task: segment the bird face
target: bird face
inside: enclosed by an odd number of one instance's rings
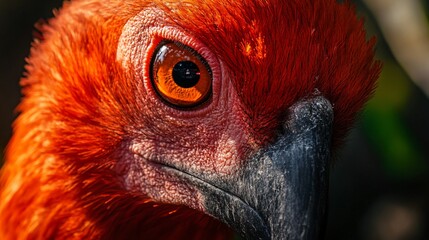
[[[248,130],[249,128],[244,120],[246,117],[241,108],[239,98],[228,76],[216,55],[206,46],[180,28],[169,26],[160,27],[159,21],[154,20],[167,17],[159,9],[149,8],[144,11],[134,19],[130,20],[124,30],[121,39],[127,39],[119,43],[118,57],[123,64],[131,69],[135,69],[141,66],[141,71],[138,75],[142,84],[142,91],[143,101],[148,105],[148,111],[143,111],[148,122],[134,137],[130,145],[133,153],[143,159],[171,165],[191,171],[201,171],[208,176],[219,175],[227,176],[239,168],[241,164],[240,159],[249,151],[256,146],[254,138]],[[154,67],[154,60],[162,47],[169,48],[168,44],[164,43],[166,39],[172,41],[171,45],[183,51],[190,49],[187,54],[194,58],[197,53],[198,61],[204,62],[200,68],[205,68],[210,87],[205,100],[201,101],[195,101],[197,105],[190,107],[179,102],[170,102],[156,87],[155,81],[162,77]],[[148,178],[133,179],[132,174],[128,174],[127,182],[138,188],[145,188],[149,187],[148,191],[160,194],[159,189],[155,189],[143,180]],[[139,32],[146,37],[134,50],[128,41],[135,41]],[[186,60],[183,55],[175,56],[171,69],[179,62]],[[139,170],[128,170],[141,172],[141,168],[145,168],[147,161],[136,161]],[[176,192],[181,192],[189,197],[189,190],[175,189]],[[167,70],[166,78],[175,80],[171,71]],[[145,22],[156,23],[154,27],[149,24],[145,25]],[[160,65],[165,64],[161,59]],[[182,203],[190,200],[183,199]],[[152,15],[154,19],[146,17]],[[162,58],[169,58],[168,54]],[[175,88],[182,88],[176,84]],[[151,168],[148,172],[155,172]],[[123,165],[130,166],[129,162]],[[188,39],[193,39],[192,43]],[[136,24],[139,28],[135,28]]]
[[[274,110],[249,108],[244,104],[243,96],[233,84],[237,79],[233,72],[222,60],[222,56],[214,53],[187,30],[175,25],[165,12],[156,8],[147,8],[126,23],[120,39],[117,56],[120,62],[131,71],[136,71],[142,92],[138,94],[149,108],[141,112],[147,121],[128,142],[130,156],[119,162],[127,189],[144,193],[156,201],[186,205],[224,220],[247,238],[269,238],[280,239],[290,237],[297,233],[286,233],[286,229],[293,228],[279,219],[296,218],[301,215],[316,216],[311,220],[317,223],[324,207],[314,208],[303,205],[300,210],[293,212],[291,206],[300,201],[316,201],[312,198],[321,199],[317,205],[323,206],[326,192],[312,189],[326,187],[327,169],[330,147],[332,112],[329,102],[315,92],[309,92],[309,98],[316,98],[289,108],[279,106]],[[195,82],[209,81],[211,87],[195,90],[208,96],[195,99],[189,103],[180,100],[188,97],[190,93],[180,93],[193,87],[182,87],[178,76],[174,76],[174,68],[187,61],[198,67],[183,68],[189,71],[195,70],[200,78]],[[272,65],[270,61],[264,62],[266,47],[261,45],[257,50],[244,48],[241,54],[248,64],[257,66]],[[278,84],[285,80],[268,78],[256,70],[250,82],[268,81],[272,84]],[[303,232],[311,238],[316,236],[320,230],[308,231],[305,220],[300,220],[300,227],[292,227]],[[265,102],[272,98],[261,94],[277,94],[276,98],[284,98],[284,93],[267,90],[254,96]],[[161,81],[171,81],[172,87],[159,86]],[[293,176],[298,178],[309,177],[302,186]],[[257,35],[261,44],[266,45],[263,35]],[[304,189],[296,193],[289,185]],[[259,56],[249,55],[251,51],[260,51]],[[309,121],[307,126],[299,126],[302,121]],[[250,71],[240,65],[239,71]],[[267,204],[272,204],[272,210],[267,210]],[[272,60],[277,56],[267,55]],[[254,88],[263,87],[256,84]],[[294,194],[306,196],[301,198]],[[244,44],[240,42],[233,45]]]
[[[363,27],[348,4],[338,4],[335,0],[315,1],[196,1],[75,1],[65,5],[58,16],[42,28],[44,39],[35,43],[23,81],[25,97],[8,152],[8,160],[2,178],[6,205],[0,206],[4,222],[8,215],[6,209],[25,204],[38,213],[36,217],[23,212],[20,216],[32,219],[26,222],[14,221],[9,224],[22,228],[55,222],[57,231],[37,233],[41,236],[66,236],[63,229],[74,229],[83,237],[124,236],[125,231],[157,228],[148,221],[153,219],[161,223],[169,221],[186,207],[186,220],[197,216],[196,211],[217,218],[247,239],[316,239],[322,232],[326,201],[329,161],[331,153],[372,91],[380,66],[373,61],[372,41],[367,43]],[[54,213],[45,209],[53,203],[59,206]],[[174,229],[179,229],[182,217],[175,218]],[[30,163],[41,172],[35,173],[28,167]],[[34,197],[20,198],[24,193]],[[33,146],[23,150],[22,145]]]

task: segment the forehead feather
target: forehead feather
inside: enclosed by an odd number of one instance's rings
[[[251,118],[260,119],[275,118],[296,101],[318,92],[328,98],[334,107],[335,120],[339,134],[343,135],[350,126],[355,116],[371,94],[380,70],[380,64],[374,60],[374,38],[368,41],[362,20],[357,17],[353,6],[347,1],[341,4],[334,0],[291,0],[287,1],[277,0],[189,0],[187,1],[163,1],[159,3],[177,24],[197,38],[211,49],[225,65],[245,109]]]

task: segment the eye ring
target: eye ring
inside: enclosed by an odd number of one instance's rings
[[[190,47],[179,42],[167,40],[162,40],[156,48],[152,56],[150,64],[150,77],[152,86],[157,94],[164,102],[173,107],[184,109],[194,108],[199,106],[206,102],[212,95],[212,88],[213,76],[211,68],[205,59],[196,51]]]

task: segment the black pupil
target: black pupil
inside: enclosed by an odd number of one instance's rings
[[[198,67],[194,62],[190,61],[181,61],[176,64],[173,69],[172,74],[174,82],[179,86],[183,88],[190,88],[195,86],[198,82],[200,78],[200,71]]]

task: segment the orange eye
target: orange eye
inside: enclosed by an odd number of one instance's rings
[[[162,99],[175,106],[180,107],[193,107],[202,103],[208,99],[211,95],[212,77],[211,69],[205,59],[193,49],[187,46],[177,42],[163,41],[158,46],[152,58],[151,67],[150,71],[152,83],[155,89]]]

